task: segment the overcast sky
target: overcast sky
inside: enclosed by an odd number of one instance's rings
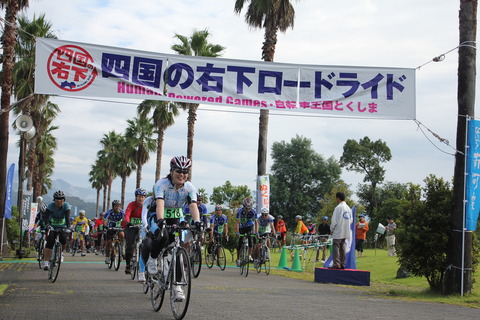
[[[415,68],[424,65],[416,73],[416,118],[429,129],[450,142],[451,147],[441,143],[424,128],[428,140],[413,120],[374,120],[316,117],[307,114],[299,117],[290,116],[286,113],[273,112],[270,117],[268,138],[269,150],[273,141],[289,141],[297,134],[311,139],[315,151],[327,158],[332,156],[339,160],[346,140],[367,137],[384,140],[392,151],[392,160],[385,165],[387,181],[421,183],[430,173],[449,180],[453,177],[457,113],[457,73],[458,49],[446,54],[444,61],[425,64],[434,57],[454,49],[458,44],[458,19],[459,1],[367,0],[347,1],[305,0],[292,2],[296,12],[295,26],[284,34],[279,34],[275,57],[276,62],[323,65],[364,66]],[[128,1],[124,0],[106,1],[92,0],[88,1],[36,0],[25,13],[29,18],[45,13],[59,39],[165,53],[173,53],[170,48],[175,42],[174,33],[190,36],[194,30],[208,28],[211,34],[209,42],[226,46],[224,58],[260,61],[264,31],[249,28],[244,21],[244,12],[240,16],[233,13],[234,0],[196,0],[160,1],[156,0]],[[211,194],[213,187],[223,185],[227,179],[234,185],[247,185],[253,190],[255,186],[259,111],[253,110],[248,113],[208,111],[211,107],[200,105],[195,127],[193,184]],[[52,179],[63,179],[76,186],[89,187],[88,173],[100,148],[99,141],[106,132],[113,130],[124,132],[126,120],[134,117],[139,100],[132,100],[127,103],[92,101],[55,96],[51,100],[59,105],[62,111],[55,123],[61,127],[56,133],[59,148],[55,155],[55,171]],[[161,176],[167,175],[168,161],[172,156],[186,154],[186,113],[176,119],[176,124],[166,132]],[[150,161],[144,166],[142,186],[149,189],[154,185],[155,155],[153,152]],[[11,129],[8,159],[9,163],[18,162],[17,134]],[[354,192],[364,175],[344,171],[341,175]],[[127,184],[127,192],[132,193],[136,184],[133,174]],[[116,179],[114,186],[120,192],[120,180]],[[225,108],[224,111],[239,111],[234,108]],[[272,166],[270,157],[267,166]]]

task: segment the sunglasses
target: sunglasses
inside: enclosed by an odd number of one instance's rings
[[[190,173],[189,172],[189,170],[175,169],[175,172],[181,174],[181,173],[186,174]]]

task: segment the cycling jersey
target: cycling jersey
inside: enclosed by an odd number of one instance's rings
[[[114,212],[113,209],[109,209],[105,214],[105,218],[107,221],[107,226],[110,228],[117,227],[121,227],[121,223],[124,217],[125,211],[122,209],[121,208],[119,212]]]
[[[163,199],[165,202],[164,208],[182,208],[185,203],[196,202],[197,200],[196,193],[196,189],[190,182],[186,181],[183,186],[178,189],[175,188],[170,179],[166,177],[161,179],[157,181],[154,187],[155,199]]]
[[[254,225],[254,220],[257,220],[257,214],[255,210],[254,209],[250,209],[250,211],[246,212],[244,208],[245,207],[242,207],[238,209],[236,216],[237,219],[239,219],[239,228],[244,228],[249,227]]]
[[[276,224],[276,231],[280,233],[286,233],[287,231],[285,221],[281,219],[279,219]]]
[[[208,210],[205,204],[201,203],[198,203],[198,208],[200,220],[204,222],[205,226],[207,222],[207,220]],[[191,224],[191,220],[192,218],[190,213],[189,204],[185,204],[182,209],[184,214],[185,221],[186,221]]]
[[[273,216],[269,214],[265,219],[262,215],[258,220],[258,230],[259,234],[271,233],[272,232],[271,225],[274,221],[274,217]]]
[[[295,233],[300,234],[308,234],[309,232],[308,228],[305,225],[302,220],[299,220],[297,224],[297,226],[295,230]]]
[[[104,222],[107,220],[103,218],[99,218],[97,219],[96,219],[95,223],[95,227],[98,233],[99,232],[100,232],[104,230]]]
[[[77,232],[79,232],[86,233],[88,224],[88,219],[85,217],[83,217],[83,218],[79,216],[75,218],[74,222],[75,228],[73,229]]]
[[[210,220],[210,224],[213,225],[213,229],[214,233],[223,234],[224,232],[224,225],[228,223],[228,219],[226,215],[223,214],[221,215],[220,216],[215,214],[215,215],[212,216]]]
[[[53,202],[48,205],[45,214],[46,212],[46,220],[50,225],[60,227],[60,226],[67,227],[67,223],[69,222],[71,206],[66,202],[64,202],[60,208],[57,207],[54,202]]]
[[[125,228],[127,223],[131,223],[134,225],[141,225],[142,223],[142,205],[138,204],[136,201],[132,201],[134,202],[129,203],[125,211],[125,214],[124,219],[122,224],[123,224]]]

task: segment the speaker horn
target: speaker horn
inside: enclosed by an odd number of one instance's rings
[[[25,115],[21,115],[15,120],[15,124],[18,130],[24,132],[26,132],[30,130],[33,126],[33,121],[30,116]]]
[[[35,135],[36,134],[36,130],[35,127],[31,126],[33,127],[26,132],[25,133],[25,137],[27,140],[31,140]]]

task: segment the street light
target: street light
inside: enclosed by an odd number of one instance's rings
[[[22,217],[25,209],[26,210],[23,199],[23,184],[25,172],[25,161],[26,145],[27,141],[34,137],[36,132],[35,128],[33,125],[33,121],[30,116],[24,115],[20,115],[15,121],[15,126],[20,132],[20,143],[19,166],[19,173],[18,194],[17,205],[19,212],[19,246],[16,253],[19,258],[23,258],[25,254],[24,250],[22,250],[22,244],[23,236],[22,238],[23,221]]]

